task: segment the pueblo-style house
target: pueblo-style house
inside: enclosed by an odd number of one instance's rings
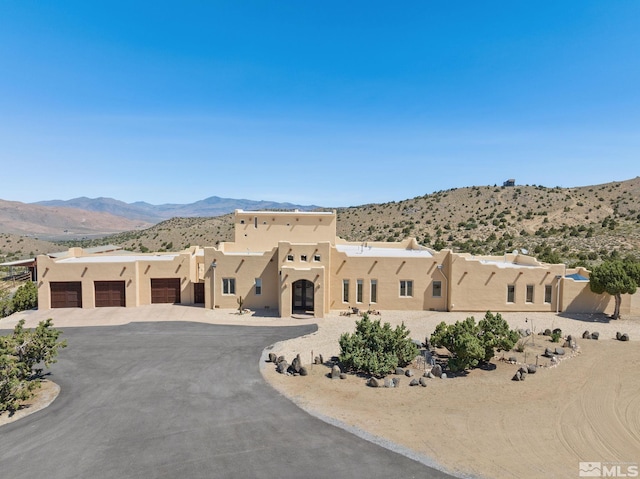
[[[42,255],[37,258],[37,276],[39,308],[98,307],[132,307],[157,303],[174,303],[212,308],[237,309],[241,297],[245,309],[274,311],[283,318],[302,311],[320,318],[331,312],[357,308],[363,310],[423,310],[480,312],[491,311],[560,312],[589,313],[611,309],[613,301],[608,295],[597,295],[590,291],[588,282],[589,272],[583,268],[569,269],[563,264],[546,264],[516,251],[502,256],[474,256],[443,250],[438,252],[420,245],[413,237],[400,242],[348,242],[336,236],[336,212],[284,212],[235,210],[235,241],[222,243],[215,247],[192,247],[181,252],[141,254],[118,250],[92,252],[76,247],[61,255]],[[638,309],[633,302],[637,298],[624,295],[622,314]]]

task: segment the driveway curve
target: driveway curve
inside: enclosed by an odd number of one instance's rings
[[[0,462],[3,477],[20,478],[46,477],[51,479],[90,478],[328,478],[448,478],[452,477],[324,422],[304,412],[268,385],[261,376],[258,364],[263,349],[272,343],[315,331],[315,325],[284,327],[230,326],[183,322],[159,322],[103,327],[63,328],[69,347],[61,352],[58,363],[51,367],[51,378],[61,386],[61,394],[48,408],[0,428]]]

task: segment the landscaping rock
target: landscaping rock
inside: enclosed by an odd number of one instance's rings
[[[276,371],[281,374],[282,374],[286,373],[289,367],[289,364],[284,360],[279,362],[278,363],[276,367]]]
[[[445,379],[447,378],[447,374],[446,373],[442,373],[440,377],[441,379]]]
[[[411,386],[418,386],[420,383],[418,379],[415,378],[411,380],[409,384]]]
[[[616,339],[619,340],[620,340],[621,336],[621,333],[620,332],[616,332]]]
[[[559,328],[555,328],[552,332],[552,334],[556,334],[561,336],[562,334],[562,330]]]
[[[322,354],[319,355],[320,363],[320,364],[324,364],[324,359]]]
[[[368,381],[368,385],[371,387],[378,388],[379,386],[380,388],[383,383],[382,381],[374,377],[370,377]]]
[[[344,373],[340,373],[339,378],[343,380],[347,379],[347,374],[343,372]]]
[[[517,363],[517,358],[514,356],[510,356],[508,359],[509,362],[514,364]]]
[[[423,387],[426,387],[427,385],[427,379],[425,377],[421,377],[419,380],[419,384]]]
[[[599,332],[592,332],[591,335],[591,339],[596,340],[600,339],[599,338]]]
[[[279,363],[285,361],[285,356],[279,356],[276,361],[276,363]]]
[[[588,330],[585,330],[582,335],[582,338],[585,339],[591,339],[592,336]]]
[[[533,364],[529,364],[527,367],[527,372],[530,374],[535,374],[537,371],[537,366]]]
[[[332,368],[331,375],[331,379],[337,379],[341,376],[340,375],[342,372],[339,366],[338,365],[334,365]]]
[[[276,363],[277,359],[277,355],[274,353],[269,353],[268,356],[268,362]]]
[[[432,367],[431,372],[435,377],[441,377],[442,373],[442,368],[440,365],[436,365]]]
[[[392,378],[393,387],[398,388],[400,384],[400,378],[395,377],[397,378]]]
[[[397,367],[395,370],[395,374],[398,375],[404,375],[405,373],[404,369]]]
[[[550,361],[551,363],[556,364],[558,362],[557,357],[553,356]]]
[[[299,373],[302,376],[306,376],[308,375],[308,371],[306,367],[301,367]]]
[[[556,347],[554,353],[555,351],[555,354],[560,356],[565,354],[565,352],[563,348],[560,347]]]
[[[551,329],[547,328],[547,330],[546,328],[543,334],[545,336],[551,336],[552,334],[552,333]]]
[[[620,341],[629,341],[629,339],[630,339],[628,334],[627,333],[623,333],[620,338]]]
[[[291,366],[293,370],[295,373],[299,373],[302,366],[300,355],[298,354],[293,360]]]
[[[545,348],[545,351],[543,355],[544,356],[548,358],[552,358],[554,356],[554,352],[550,349],[549,348]]]
[[[409,377],[413,377],[414,375],[413,371],[411,369],[407,369],[406,371],[405,369],[405,376]]]
[[[426,377],[431,379],[435,378],[435,375],[430,371],[426,373],[425,372]]]
[[[390,379],[386,378],[384,380],[384,387],[387,388],[393,388],[394,386],[393,382]]]
[[[521,381],[521,378],[520,371],[517,371],[513,377],[512,380],[515,381]]]

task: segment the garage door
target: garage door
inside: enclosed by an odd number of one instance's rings
[[[50,282],[51,304],[51,308],[77,308],[82,307],[82,289],[81,282]]]
[[[157,278],[155,279],[151,279],[151,303],[180,303],[180,278]]]
[[[95,295],[95,307],[125,307],[125,281],[94,281]]]

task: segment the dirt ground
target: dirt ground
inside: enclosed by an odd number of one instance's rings
[[[274,387],[308,411],[336,419],[343,423],[399,444],[431,459],[446,471],[476,477],[503,478],[577,477],[580,461],[623,462],[640,462],[640,361],[640,341],[621,342],[615,340],[615,328],[633,332],[630,337],[638,338],[638,320],[632,320],[601,324],[575,324],[575,320],[549,315],[535,319],[541,328],[558,327],[568,330],[600,330],[600,341],[578,339],[576,351],[564,347],[566,355],[554,366],[549,359],[539,356],[537,360],[541,367],[521,383],[511,380],[519,365],[500,360],[502,352],[495,357],[493,370],[474,369],[467,376],[428,380],[427,387],[409,387],[409,377],[402,377],[400,387],[396,389],[373,388],[366,386],[366,379],[350,374],[346,380],[332,380],[327,377],[329,365],[308,366],[310,373],[307,377],[279,375],[269,362],[263,366],[263,375]],[[321,324],[318,333],[275,345],[273,351],[291,360],[299,352],[304,363],[311,363],[311,351],[324,354],[325,360],[338,351],[327,342],[337,342],[341,328],[330,324]],[[535,346],[529,340],[525,347],[528,363],[534,363],[545,347],[563,346],[536,335]],[[412,317],[405,321],[410,330],[424,328],[427,321],[431,330],[442,316],[422,320]],[[519,315],[508,315],[512,327],[531,325]],[[519,362],[524,362],[524,353],[504,353],[505,358],[516,355]],[[424,366],[414,364],[415,377],[422,376]],[[383,321],[390,321],[388,314],[382,313]]]
[[[34,413],[46,407],[53,402],[60,392],[60,387],[54,382],[47,380],[43,380],[40,388],[35,391],[36,393],[34,397],[24,402],[18,410],[12,413],[5,411],[0,414],[0,426],[10,423]]]

